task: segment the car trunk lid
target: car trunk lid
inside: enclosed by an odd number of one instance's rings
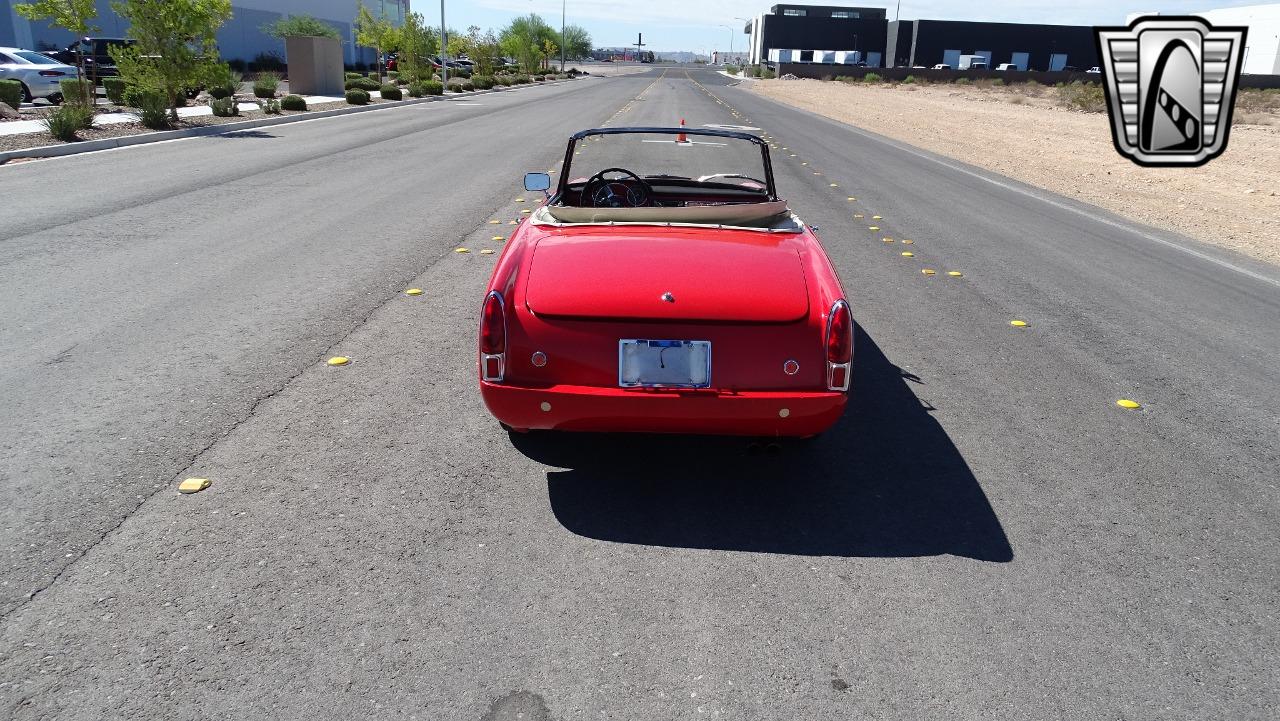
[[[804,319],[809,311],[808,293],[800,257],[796,250],[774,236],[707,238],[705,232],[695,235],[668,230],[662,235],[637,232],[593,237],[577,235],[547,236],[538,241],[530,266],[525,298],[527,308],[538,316],[597,319],[786,323]]]

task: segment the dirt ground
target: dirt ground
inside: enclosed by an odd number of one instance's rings
[[[1237,117],[1225,154],[1201,168],[1154,169],[1140,167],[1120,156],[1113,147],[1106,112],[1085,112],[1068,107],[1060,89],[1044,86],[891,85],[807,80],[766,80],[746,83],[759,94],[979,167],[1104,208],[1142,223],[1179,233],[1280,265],[1280,95],[1242,95],[1237,101]],[[939,119],[964,117],[962,133],[953,122]]]

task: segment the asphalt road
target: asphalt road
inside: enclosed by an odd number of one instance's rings
[[[10,208],[57,208],[0,217],[0,387],[0,547],[0,716],[18,718],[641,718],[924,718],[1271,719],[1280,711],[1277,463],[1280,444],[1280,273],[757,97],[712,73],[668,69],[424,106],[1,168]],[[844,421],[816,443],[761,458],[733,439],[522,436],[500,433],[474,391],[474,332],[481,293],[510,220],[538,199],[518,189],[523,171],[556,168],[568,133],[592,125],[667,125],[683,117],[691,124],[742,124],[771,134],[779,190],[820,234],[848,290],[859,326],[853,401]],[[192,497],[173,492],[184,476],[210,477],[213,487]],[[343,369],[323,364],[332,354],[354,359]],[[1141,401],[1138,412],[1117,408],[1119,397]]]

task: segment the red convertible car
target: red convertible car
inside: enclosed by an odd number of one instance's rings
[[[517,228],[499,259],[483,299],[478,354],[481,395],[490,411],[508,431],[546,430],[718,434],[766,437],[809,437],[835,424],[846,406],[853,351],[853,318],[838,278],[814,233],[777,197],[767,144],[750,133],[671,128],[608,128],[583,131],[570,138],[559,183],[552,195],[549,174],[529,173],[525,189],[548,192],[547,200]]]

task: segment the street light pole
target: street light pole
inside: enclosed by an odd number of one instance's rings
[[[448,76],[447,55],[447,34],[445,22],[445,0],[441,0],[441,22],[440,26],[441,46],[439,55],[441,62],[441,73],[442,83],[447,87]]]
[[[562,74],[565,70],[566,50],[565,46],[566,44],[565,32],[566,26],[566,6],[567,0],[562,0],[562,29],[560,38],[561,52],[561,66],[560,70]]]
[[[733,19],[741,21],[752,24],[754,32],[754,20],[749,18],[735,17]],[[748,54],[751,52],[749,47]],[[754,40],[754,35],[752,35],[752,39]]]

